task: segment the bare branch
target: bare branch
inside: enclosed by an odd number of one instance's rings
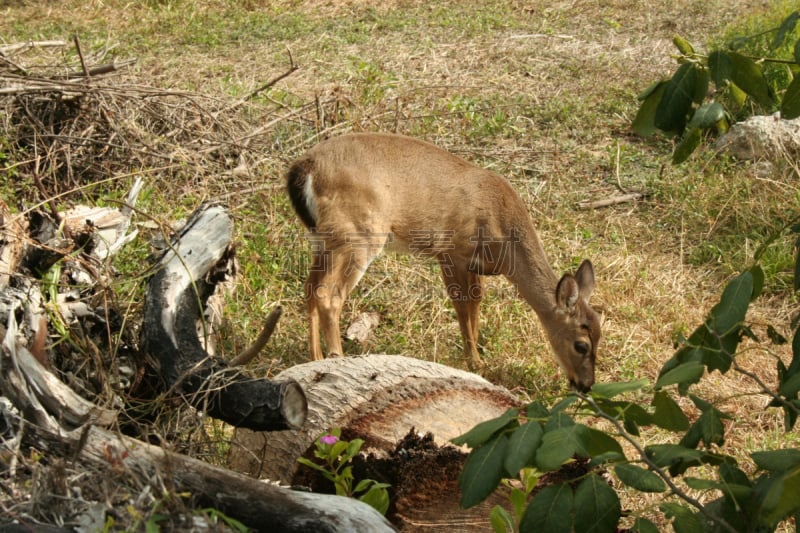
[[[282,313],[282,307],[278,306],[270,313],[261,332],[253,343],[241,352],[229,362],[229,366],[240,366],[248,363],[257,356],[267,343],[273,332]]]

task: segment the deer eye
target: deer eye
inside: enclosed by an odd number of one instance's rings
[[[581,341],[576,341],[574,344],[574,348],[576,352],[583,356],[587,355],[589,352],[589,347],[588,343]]]

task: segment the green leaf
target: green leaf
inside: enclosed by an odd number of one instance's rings
[[[780,394],[788,398],[796,398],[798,393],[800,390],[800,373],[796,374],[780,384],[780,388],[779,390]]]
[[[533,462],[537,450],[541,442],[543,433],[541,425],[537,422],[533,421],[529,421],[518,428],[512,433],[510,439],[504,462],[504,466],[508,475],[512,477],[516,477],[519,471]]]
[[[575,421],[566,413],[553,411],[553,414],[549,418],[545,426],[545,431],[549,431],[561,428],[569,427],[575,425]]]
[[[800,510],[800,466],[793,469],[760,478],[755,488],[755,495],[759,503],[758,513],[764,522],[768,524],[776,524]]]
[[[697,74],[697,66],[693,63],[689,62],[681,65],[667,84],[662,97],[657,107],[654,122],[656,127],[666,132],[679,133],[684,129],[688,112],[691,107],[696,92]]]
[[[659,507],[667,518],[674,518],[672,525],[676,533],[705,533],[703,522],[698,515],[688,508],[679,504],[668,502],[663,502]]]
[[[653,415],[636,403],[631,402],[607,400],[599,397],[596,401],[599,412],[618,419],[622,419],[626,423],[631,423],[635,426],[644,425],[648,425],[653,423]]]
[[[534,401],[529,404],[526,408],[526,417],[529,419],[543,419],[549,417],[550,413],[546,407],[542,403],[538,401]]]
[[[671,474],[676,475],[683,473],[689,468],[695,466],[699,466],[710,459],[710,455],[697,450],[691,449],[680,445],[670,444],[659,444],[646,447],[645,451],[648,457],[660,468],[668,467]]]
[[[751,59],[743,55],[736,52],[727,52],[732,62],[731,80],[740,88],[758,103],[763,106],[768,107],[773,106],[773,99],[770,93],[769,87],[760,67]]]
[[[749,499],[753,492],[752,486],[735,484],[724,482],[723,483],[713,480],[701,478],[683,477],[684,481],[688,487],[698,491],[719,490],[727,497],[739,502]]]
[[[572,513],[574,506],[574,498],[572,489],[568,483],[561,483],[557,485],[550,485],[538,492],[526,509],[519,526],[521,532],[572,533],[573,529]]]
[[[796,63],[800,64],[800,39],[795,43],[794,50],[794,59]]]
[[[557,469],[581,449],[586,457],[585,447],[586,433],[586,426],[575,424],[574,425],[560,428],[549,431],[545,433],[541,444],[536,453],[535,461],[538,468],[543,471],[548,471]]]
[[[593,397],[610,399],[618,395],[628,392],[640,390],[648,385],[649,381],[646,379],[641,379],[628,382],[606,383],[595,383],[590,392]]]
[[[724,463],[719,466],[719,478],[726,484],[736,484],[748,487],[752,487],[752,484],[746,473],[744,472],[736,466],[728,463]]]
[[[496,433],[515,423],[519,413],[517,409],[510,409],[498,418],[485,421],[478,424],[468,432],[451,440],[452,443],[458,446],[465,444],[471,448],[475,449],[490,439]]]
[[[615,473],[621,482],[639,491],[657,493],[666,491],[667,487],[663,479],[653,472],[632,464],[622,463],[614,467]]]
[[[481,502],[496,489],[505,473],[503,463],[509,439],[506,435],[501,435],[473,450],[466,460],[458,482],[462,494],[460,504],[462,508],[469,508]]]
[[[560,415],[562,411],[566,409],[578,401],[578,397],[574,395],[570,395],[565,397],[558,402],[552,407],[550,411],[552,415]]]
[[[574,494],[574,507],[575,511],[574,524],[574,531],[598,533],[616,533],[618,524],[621,514],[621,508],[619,499],[615,491],[603,480],[597,474],[591,474],[580,483]]]
[[[787,88],[784,94],[780,109],[782,119],[788,120],[800,117],[800,75],[797,75]]]
[[[680,444],[688,448],[696,448],[701,440],[708,447],[714,444],[720,445],[724,444],[724,425],[721,419],[724,415],[714,407],[703,412],[690,429],[681,440]]]
[[[388,492],[386,489],[385,484],[375,484],[365,494],[361,495],[358,499],[374,508],[384,516],[388,510],[390,504],[390,500]]]
[[[754,452],[750,454],[759,469],[777,472],[786,471],[800,466],[800,450],[796,449],[781,449],[777,450]]]
[[[702,363],[694,361],[689,361],[678,366],[672,369],[660,376],[655,385],[656,390],[674,384],[690,384],[698,382],[704,373],[705,368]]]
[[[672,160],[673,164],[677,165],[686,161],[689,157],[700,144],[702,140],[702,129],[695,127],[688,130],[676,147],[673,153]]]
[[[708,58],[708,64],[712,79],[718,88],[723,87],[726,81],[731,79],[731,73],[733,69],[733,63],[729,55],[723,51],[713,51]]]
[[[762,292],[765,278],[765,274],[763,270],[760,265],[756,264],[751,267],[749,271],[753,278],[753,286],[751,298],[751,301],[758,297]]]
[[[771,48],[779,48],[783,43],[787,35],[791,34],[794,30],[797,22],[800,17],[800,11],[795,11],[785,18],[778,29],[772,43]]]
[[[655,424],[664,429],[675,431],[685,431],[689,426],[689,420],[674,400],[662,390],[655,393],[652,404],[655,408],[654,419]]]
[[[693,102],[700,105],[705,99],[708,94],[709,82],[710,77],[707,69],[698,67],[697,70],[697,80],[695,84],[695,91],[693,95]]]
[[[658,527],[651,521],[647,519],[639,517],[635,520],[633,525],[630,529],[631,533],[659,533]]]
[[[658,81],[654,82],[643,91],[637,96],[637,100],[642,101],[646,99],[654,92],[660,87],[667,82],[663,81]]]
[[[714,126],[725,117],[725,110],[723,106],[717,102],[713,102],[699,107],[695,112],[688,125],[689,128],[696,128],[707,129]]]
[[[610,435],[604,432],[594,428],[586,426],[585,452],[590,456],[594,458],[601,456],[606,460],[621,460],[625,459],[624,453],[619,442]]]
[[[513,518],[506,509],[499,505],[495,505],[489,513],[490,523],[495,533],[514,533],[515,529],[515,526]]]
[[[793,281],[793,287],[795,292],[800,290],[800,253],[795,253],[795,263]],[[800,238],[795,242],[795,247],[798,248],[798,244],[800,244]],[[800,43],[800,39],[798,42]]]
[[[684,38],[677,35],[673,37],[673,43],[680,52],[684,55],[692,55],[695,53],[694,49],[690,43]]]
[[[740,109],[745,103],[747,99],[747,93],[744,91],[734,83],[730,81],[728,88],[731,98]]]
[[[736,277],[725,287],[719,303],[712,308],[710,315],[712,322],[711,329],[719,335],[724,335],[744,321],[753,293],[754,285],[753,274],[748,270]]]

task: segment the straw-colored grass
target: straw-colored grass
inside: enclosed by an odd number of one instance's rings
[[[104,81],[124,92],[140,86],[187,94],[203,115],[228,108],[289,67],[290,56],[299,68],[274,86],[191,130],[182,122],[182,138],[152,138],[151,145],[174,150],[161,164],[141,158],[126,166],[110,160],[103,171],[116,181],[114,187],[90,188],[72,200],[104,202],[140,173],[148,179],[142,211],[167,225],[207,199],[222,199],[235,213],[241,275],[235,295],[228,301],[221,349],[232,355],[252,338],[272,306],[282,305],[285,313],[257,371],[273,373],[307,359],[306,329],[302,287],[308,263],[303,233],[282,188],[286,164],[321,138],[349,131],[390,131],[422,137],[508,177],[528,205],[555,270],[571,270],[587,256],[596,264],[597,287],[593,302],[604,318],[597,380],[655,379],[679,335],[691,333],[716,301],[726,280],[749,265],[755,247],[798,207],[796,168],[776,165],[767,177],[753,164],[727,162],[702,149],[684,166],[670,167],[671,142],[663,138],[640,140],[628,131],[637,107],[636,95],[655,79],[672,74],[672,35],[679,34],[698,44],[725,34],[740,17],[770,8],[743,1],[574,2],[392,1],[283,1],[173,0],[138,2],[67,1],[0,4],[0,37],[5,43],[80,36],[85,49],[99,58],[138,59],[134,67]],[[345,305],[343,328],[365,310],[379,311],[382,321],[365,346],[348,345],[349,353],[392,352],[464,368],[457,324],[435,266],[419,258],[385,256],[377,259]],[[551,400],[567,390],[536,317],[503,279],[492,279],[482,308],[481,341],[487,366],[482,375],[527,397]],[[728,432],[728,451],[745,458],[748,450],[798,444],[797,433],[783,435],[780,412],[765,409],[766,398],[747,395],[757,389],[741,375],[712,375],[698,389],[733,415]],[[797,304],[786,286],[792,258],[790,244],[782,243],[765,268],[778,279],[749,314],[761,335],[769,322],[786,333]],[[789,358],[789,350],[751,343],[741,362],[775,384],[775,357]],[[620,189],[646,191],[646,200],[590,211],[576,209],[578,201],[613,196]],[[141,257],[148,251],[146,227],[143,236],[116,266],[125,277],[142,274]],[[54,54],[27,53],[13,58],[18,64],[35,65],[41,58],[79,65],[70,46]],[[0,131],[0,166],[15,141]],[[138,286],[123,281],[126,299],[136,300]],[[204,143],[231,143],[210,156]],[[626,507],[652,506],[656,500],[626,503]],[[179,95],[172,111],[190,107]],[[1,187],[6,195],[13,175],[8,172]],[[8,125],[13,118],[0,113],[0,122]],[[154,101],[143,92],[141,102]]]

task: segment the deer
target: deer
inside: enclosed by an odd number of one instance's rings
[[[372,261],[384,250],[414,254],[437,260],[448,295],[456,312],[463,343],[463,355],[471,370],[484,368],[479,351],[479,308],[484,292],[484,276],[504,275],[536,313],[558,362],[572,388],[586,393],[594,383],[597,346],[601,338],[599,316],[588,303],[596,282],[592,264],[587,258],[576,271],[559,277],[554,273],[524,202],[505,178],[428,142],[397,134],[364,132],[339,135],[317,143],[291,164],[286,175],[287,191],[294,210],[307,230],[312,259],[304,289],[308,315],[308,340],[311,360],[322,360],[320,329],[330,358],[344,356],[339,324],[343,304]]]

